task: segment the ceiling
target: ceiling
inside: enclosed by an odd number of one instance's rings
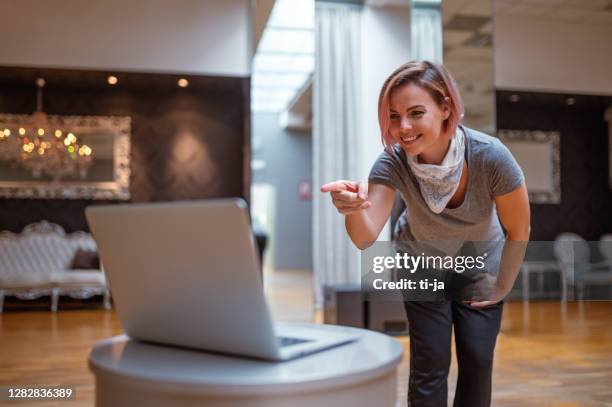
[[[612,0],[494,0],[495,16],[510,15],[536,19],[540,21],[553,21],[582,24],[599,24],[608,25],[612,24]]]
[[[540,21],[553,21],[577,24],[612,24],[612,0],[443,0],[441,4],[444,33],[444,62],[458,82],[466,105],[470,107],[469,113],[475,118],[488,118],[494,115],[492,34],[493,28],[491,16],[517,16]],[[314,67],[314,0],[257,0],[264,4],[262,15],[266,13],[270,16],[265,27],[257,31],[262,34],[255,59],[252,82],[252,106],[255,111],[278,111],[295,108],[295,103],[299,101],[299,111],[303,110],[305,98]],[[364,5],[375,7],[410,7],[410,0],[363,0]],[[434,4],[440,0],[412,0],[416,4],[426,5]]]

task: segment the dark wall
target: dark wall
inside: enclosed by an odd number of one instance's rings
[[[249,170],[249,78],[185,76],[190,81],[187,88],[176,87],[178,75],[103,72],[0,67],[0,113],[31,114],[36,108],[35,77],[45,77],[44,110],[49,114],[72,115],[111,115],[130,116],[132,120],[131,141],[131,166],[130,189],[132,202],[146,202],[241,196],[248,200]],[[60,224],[68,231],[88,230],[84,215],[84,207],[93,204],[106,204],[110,201],[42,199],[0,199],[0,230],[20,231],[27,224],[44,219]],[[114,86],[106,85],[106,79],[109,74],[117,76],[120,82]]]
[[[608,127],[604,117],[604,112],[612,103],[612,97],[521,92],[498,91],[496,96],[497,102],[497,129],[559,131],[561,136],[561,204],[531,204],[532,227],[531,240],[553,240],[560,232],[574,232],[589,240],[598,240],[602,234],[612,232],[612,195],[608,182]],[[572,97],[576,102],[572,105],[567,105],[567,97]],[[511,98],[513,94],[519,97],[518,101],[512,103]]]

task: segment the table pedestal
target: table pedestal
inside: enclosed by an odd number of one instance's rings
[[[358,341],[285,362],[270,362],[151,344],[132,340],[124,335],[103,340],[95,344],[89,355],[89,366],[96,377],[96,407],[168,406],[177,407],[205,406],[210,407],[319,407],[348,405],[352,407],[391,407],[397,405],[397,368],[404,351],[396,340],[380,333],[354,328],[327,325],[295,324],[322,330],[322,334],[340,331],[358,336]]]

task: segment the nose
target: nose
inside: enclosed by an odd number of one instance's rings
[[[412,128],[411,120],[410,119],[406,117],[403,117],[401,118],[400,127],[402,131],[411,130]]]

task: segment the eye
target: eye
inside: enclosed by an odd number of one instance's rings
[[[390,115],[390,119],[393,120],[397,120],[399,117],[399,115],[395,113],[391,113]]]
[[[420,117],[424,115],[424,112],[422,111],[413,111],[411,114],[411,116],[416,117]]]

